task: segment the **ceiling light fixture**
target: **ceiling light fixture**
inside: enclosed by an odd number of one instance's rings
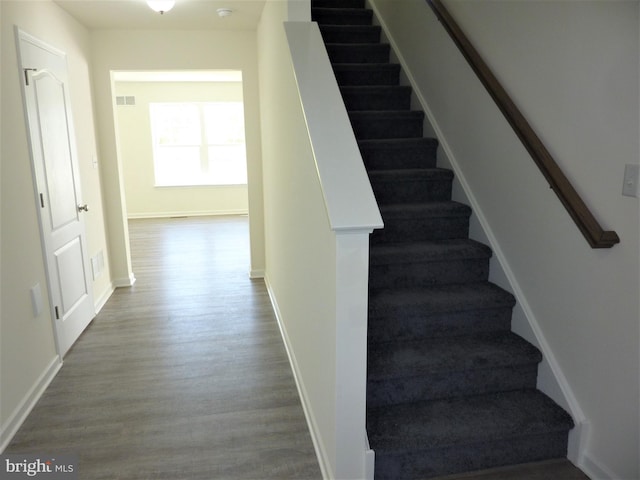
[[[225,17],[230,16],[233,12],[233,10],[229,8],[220,8],[216,10],[219,17]]]
[[[149,7],[153,10],[160,13],[161,15],[169,11],[173,8],[175,4],[175,0],[146,0]]]

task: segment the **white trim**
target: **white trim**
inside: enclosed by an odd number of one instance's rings
[[[300,101],[303,112],[330,225],[332,230],[353,229],[360,230],[382,228],[383,221],[343,102],[317,22],[294,22],[286,21],[284,25]]]
[[[369,3],[405,75],[437,138],[474,213],[493,251],[494,256],[502,270],[533,333],[544,358],[564,398],[554,400],[567,406],[576,425],[576,434],[570,436],[569,452],[573,455],[577,453],[578,457],[570,459],[576,462],[585,448],[588,428],[580,428],[587,420],[541,329],[539,323],[526,298],[515,275],[488,222],[479,203],[474,195],[458,162],[439,125],[420,90],[411,71],[395,41],[389,34],[389,30],[375,5],[371,2]]]
[[[0,454],[4,451],[26,419],[62,366],[62,361],[58,355],[56,355],[27,393],[23,398],[0,431]]]
[[[575,464],[589,477],[594,480],[614,480],[621,478],[608,468],[592,458],[588,454],[584,454],[581,458],[580,462]]]
[[[189,211],[187,212],[183,211],[165,212],[127,213],[127,219],[145,219],[160,218],[183,217],[212,216],[248,215],[248,209],[230,209],[228,210],[218,210],[196,211]]]
[[[95,310],[96,316],[104,306],[115,290],[116,286],[112,282],[108,287],[97,300],[95,303]]]
[[[133,273],[130,273],[129,277],[123,278],[117,278],[113,280],[113,285],[117,288],[127,287],[131,287],[135,284],[136,280],[136,279]]]
[[[252,279],[264,279],[265,277],[265,270],[263,269],[251,269],[249,273],[249,278]]]
[[[375,450],[368,448],[365,452],[365,475],[364,480],[374,480],[375,466]],[[366,441],[367,446],[369,446],[368,437]]]
[[[323,479],[330,479],[332,470],[329,458],[320,440],[320,431],[312,414],[309,402],[309,397],[306,391],[296,359],[293,353],[293,348],[289,339],[275,295],[272,289],[267,275],[265,275],[264,280],[286,351],[292,370],[294,378],[312,440],[321,471]]]

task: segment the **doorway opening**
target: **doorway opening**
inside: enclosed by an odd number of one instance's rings
[[[157,218],[183,216],[248,215],[247,163],[246,156],[242,72],[235,70],[213,70],[209,71],[125,71],[113,72],[115,103],[115,118],[127,218]]]
[[[139,219],[239,215],[249,215],[246,147],[244,142],[246,129],[242,71],[238,70],[175,70],[171,71],[112,71],[112,93],[114,97],[114,124],[119,164],[125,239],[129,264],[131,251],[127,221]],[[130,282],[118,286],[132,286],[136,279],[130,269]],[[158,164],[170,164],[168,171],[158,171]],[[250,277],[262,276],[250,270]],[[197,180],[186,173],[199,174]],[[183,113],[170,113],[172,108]],[[154,115],[159,109],[161,114],[154,119]],[[231,123],[235,126],[235,130],[227,128]]]

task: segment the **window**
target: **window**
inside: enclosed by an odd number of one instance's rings
[[[150,103],[150,111],[155,177],[155,186],[220,185],[235,185],[247,183],[243,109],[243,102],[217,102],[213,103]]]

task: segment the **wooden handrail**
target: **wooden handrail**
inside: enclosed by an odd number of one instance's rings
[[[487,90],[509,123],[572,218],[592,248],[610,248],[620,241],[615,231],[604,231],[588,208],[518,108],[443,4],[440,0],[426,0],[441,23]]]

